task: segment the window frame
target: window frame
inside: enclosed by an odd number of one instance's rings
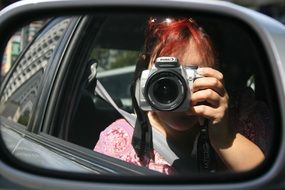
[[[44,77],[42,85],[43,89],[42,93],[39,97],[38,102],[36,108],[36,114],[33,116],[32,121],[31,131],[37,134],[41,132],[46,130],[43,125],[46,116],[45,115],[47,108],[49,105],[50,101],[48,101],[52,91],[53,84],[57,74],[58,69],[61,67],[62,58],[64,55],[69,42],[73,32],[74,28],[77,24],[79,18],[73,17],[60,17],[55,19],[59,19],[58,23],[63,20],[67,18],[71,20],[63,35],[61,40],[58,45],[58,46],[54,51],[56,52],[53,57],[52,62],[48,68],[46,68],[46,73],[47,73]]]
[[[9,82],[14,73],[18,71],[15,70],[20,66],[21,61],[33,45],[34,44],[39,40],[40,40],[42,35],[48,32],[50,28],[54,26],[56,23],[50,24],[54,21],[48,19],[51,19],[49,18],[44,18],[48,20],[43,26],[35,35],[33,39],[28,44],[20,53],[15,62],[12,66],[11,68],[6,75],[3,82],[1,86],[1,98],[3,94],[3,93]],[[54,61],[55,55],[52,53],[51,57],[49,59],[46,67],[44,72],[41,76],[41,77],[38,88],[38,94],[35,98],[34,102],[33,103],[33,108],[28,124],[26,125],[21,124],[15,121],[12,121],[18,124],[18,126],[22,126],[25,130],[29,131],[33,131],[34,125],[34,118],[37,112],[37,108],[38,106],[39,100],[45,88],[43,85],[45,79],[48,74],[48,69],[52,66]],[[61,38],[59,42],[57,42],[57,47],[53,50],[56,51],[58,46],[60,46],[60,42],[61,42],[65,34],[66,33],[62,34]],[[24,82],[19,88],[25,84]]]
[[[17,128],[20,124],[16,123],[5,118],[1,118],[2,126],[6,130],[11,130],[11,132],[23,137],[18,142],[21,147],[29,148],[22,144],[22,141],[28,142],[34,144],[34,146],[41,146],[46,150],[44,158],[42,155],[37,149],[31,149],[29,153],[33,155],[38,155],[37,159],[46,159],[50,158],[49,153],[51,151],[59,158],[66,160],[66,163],[73,162],[83,169],[90,170],[91,173],[85,173],[90,174],[98,173],[101,175],[107,175],[111,174],[118,175],[128,175],[132,174],[139,175],[157,175],[159,176],[163,174],[125,162],[117,159],[106,156],[83,147],[66,141],[40,130],[42,125],[41,124],[42,120],[46,118],[44,114],[49,102],[43,101],[48,99],[52,95],[57,96],[56,92],[52,92],[54,81],[57,81],[58,73],[53,70],[61,70],[64,63],[68,64],[68,62],[61,63],[64,56],[68,57],[68,50],[75,48],[72,46],[68,46],[75,37],[73,35],[77,28],[82,18],[78,17],[72,20],[63,35],[58,47],[54,50],[58,52],[51,58],[52,60],[45,73],[44,74],[43,82],[41,85],[42,90],[41,94],[37,99],[37,115],[33,117],[34,124],[29,124],[30,130]],[[78,171],[71,171],[67,168],[65,170],[58,170],[56,173],[51,170],[50,172],[54,175],[60,175],[63,173],[70,172],[74,174],[75,176],[82,175],[82,172],[78,173]],[[48,167],[49,163],[45,163],[48,164],[43,166],[37,164],[33,165],[35,169],[38,167]],[[66,18],[59,18],[59,22]],[[18,150],[18,148],[14,146],[14,151]],[[46,129],[50,132],[50,127]],[[21,160],[21,155],[17,159]],[[50,165],[55,170],[54,166]],[[51,76],[50,73],[54,73]],[[60,167],[66,167],[64,165]]]

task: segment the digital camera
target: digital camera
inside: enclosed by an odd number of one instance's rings
[[[147,111],[171,111],[180,112],[187,111],[189,108],[191,92],[192,86],[195,79],[203,77],[197,73],[198,66],[186,66],[180,65],[177,58],[173,57],[157,57],[156,62],[150,70],[144,70],[141,75],[140,79],[136,82],[136,97],[138,104],[142,110]]]

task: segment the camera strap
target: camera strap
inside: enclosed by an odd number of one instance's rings
[[[144,111],[142,111],[138,105],[135,95],[136,82],[133,82],[130,89],[131,93],[131,96],[133,104],[136,114],[137,117],[134,129],[132,140],[132,144],[137,154],[140,159],[145,161],[148,163],[150,159],[154,159],[153,150],[153,143],[152,132],[152,128],[149,122],[147,115]]]
[[[178,155],[170,148],[169,144],[164,136],[156,129],[151,127],[148,120],[147,116],[143,114],[137,104],[135,99],[133,103],[137,110],[137,115],[132,114],[125,111],[118,107],[112,98],[105,89],[97,78],[97,84],[94,92],[107,102],[111,104],[122,116],[134,129],[132,141],[132,144],[136,152],[140,158],[147,161],[153,157],[153,149],[157,151],[171,166],[175,160],[179,159]],[[133,85],[131,88],[135,88]],[[132,99],[134,97],[132,94]]]
[[[137,103],[135,96],[132,92],[134,92],[135,84],[131,85],[131,89],[132,99],[136,114],[136,116],[125,111],[118,107],[117,105],[101,83],[96,77],[97,73],[97,62],[94,62],[90,67],[90,72],[91,72],[88,79],[90,83],[93,79],[96,79],[96,84],[95,91],[94,93],[98,95],[107,102],[111,104],[126,120],[133,128],[134,126],[134,131],[132,140],[132,144],[140,160],[144,161],[145,165],[149,163],[150,159],[153,159],[153,152],[152,129],[146,114],[141,111]]]
[[[154,128],[151,128],[147,117],[145,113],[143,114],[138,106],[134,93],[135,83],[131,87],[132,94],[131,92],[133,102],[137,115],[132,114],[125,111],[117,106],[113,99],[109,94],[101,83],[96,77],[97,73],[97,62],[93,61],[95,62],[90,66],[90,74],[88,78],[89,82],[96,80],[96,85],[93,93],[99,96],[108,103],[121,114],[124,119],[134,128],[134,131],[132,140],[132,144],[135,150],[139,156],[147,161],[153,157],[153,148],[171,165],[178,157],[169,146],[169,145],[166,141],[165,137]]]
[[[134,107],[136,111],[136,116],[125,111],[118,107],[112,98],[98,79],[97,80],[97,85],[96,83],[95,93],[99,95],[102,98],[113,106],[127,121],[130,125],[134,127],[134,131],[132,139],[132,144],[139,158],[147,164],[149,160],[153,158],[153,151],[152,134],[152,130],[146,114],[141,112],[142,111],[138,111],[139,108],[137,103],[132,96]],[[133,84],[131,88],[135,88]]]
[[[204,120],[202,125],[201,126],[200,134],[199,135],[197,145],[197,158],[198,168],[200,172],[215,172],[215,162],[214,164],[215,158],[215,151],[214,151],[212,146],[211,146],[209,138],[208,131],[209,120],[207,119],[202,119]]]

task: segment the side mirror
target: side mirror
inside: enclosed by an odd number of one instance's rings
[[[203,188],[207,189],[250,188],[264,187],[266,188],[283,187],[285,151],[284,137],[285,77],[285,56],[283,52],[285,47],[285,27],[277,21],[254,11],[225,2],[208,2],[163,0],[151,1],[92,1],[84,0],[80,1],[68,0],[32,2],[28,0],[16,3],[0,11],[0,44],[1,68],[9,62],[5,58],[11,37],[16,33],[21,41],[21,34],[16,32],[24,28],[32,29],[30,23],[40,23],[39,30],[20,51],[15,60],[9,63],[10,69],[1,76],[0,111],[1,133],[0,137],[1,153],[0,172],[4,177],[23,186],[39,188],[43,187],[59,189],[97,188],[142,189],[167,188],[182,189]],[[179,151],[169,137],[155,135],[156,131],[153,129],[154,150],[159,154],[167,150],[163,158],[172,158],[170,166],[177,170],[177,175],[168,176],[150,168],[136,165],[117,158],[128,157],[128,152],[115,158],[93,150],[103,131],[115,121],[123,117],[117,110],[133,111],[132,97],[128,90],[132,83],[139,56],[146,60],[149,55],[141,53],[144,48],[146,25],[150,17],[161,18],[187,18],[200,31],[204,30],[212,40],[218,65],[216,69],[223,73],[224,79],[221,83],[228,95],[229,118],[228,125],[235,133],[230,142],[214,150],[219,161],[215,162],[215,167],[222,170],[214,173],[210,171],[202,172],[192,167],[198,153],[190,159]],[[239,170],[227,162],[223,151],[233,147],[238,137],[257,148],[264,158],[255,165]],[[117,104],[117,109],[93,92],[99,80]],[[258,155],[252,155],[253,151],[244,152],[244,147],[235,151],[236,158],[242,161],[255,159]],[[94,60],[98,61],[97,76],[98,81],[88,80]],[[199,135],[190,135],[189,138],[194,148],[190,151],[195,152],[198,146],[194,141]],[[186,60],[202,66],[200,62],[191,53],[191,58]],[[116,134],[112,140],[117,141],[120,136]],[[176,154],[175,160],[167,151]],[[211,75],[205,74],[208,78],[216,78]],[[157,117],[163,118],[159,111]],[[202,159],[205,166],[209,163]],[[192,131],[185,130],[185,135]],[[174,117],[168,112],[169,118]],[[215,127],[214,121],[210,127]],[[192,18],[198,23],[197,27]],[[212,141],[208,145],[214,146]],[[180,56],[177,50],[175,55]],[[118,148],[124,149],[123,145]]]

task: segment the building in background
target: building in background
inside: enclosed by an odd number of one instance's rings
[[[21,50],[21,37],[19,33],[17,33],[10,39],[6,47],[5,52],[3,58],[3,63],[1,73],[2,76],[6,74],[9,70],[13,62],[15,61],[19,54]]]
[[[28,25],[24,27],[13,35],[7,44],[4,55],[3,56],[1,72],[1,77],[5,76],[6,74],[10,69],[13,64],[16,60],[19,55],[27,46],[33,39],[38,30],[41,29],[43,25],[46,21],[40,20],[42,21],[35,21]]]

